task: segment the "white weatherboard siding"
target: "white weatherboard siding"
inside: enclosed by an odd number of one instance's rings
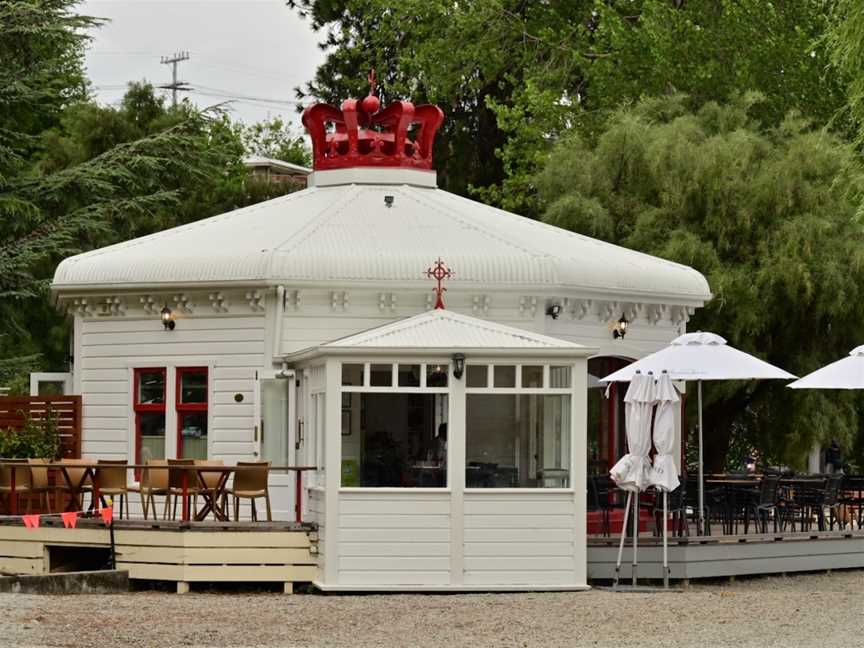
[[[326,557],[325,546],[325,538],[327,529],[325,511],[325,493],[323,489],[317,488],[310,488],[306,490],[306,501],[307,511],[304,520],[318,525],[317,530],[319,540],[318,545],[317,563],[319,574],[324,573]]]
[[[464,583],[469,586],[482,585],[537,585],[561,586],[584,584],[584,580],[576,581],[577,560],[584,562],[584,549],[578,547],[574,521],[577,515],[573,492],[531,492],[519,493],[469,492],[464,494]]]
[[[132,387],[133,369],[140,367],[167,367],[166,435],[171,436],[176,429],[176,416],[174,410],[174,370],[179,367],[208,366],[210,370],[209,440],[211,458],[223,458],[227,462],[252,458],[254,450],[254,374],[265,362],[265,319],[261,316],[188,317],[180,319],[174,332],[163,331],[160,321],[152,316],[148,318],[86,318],[79,320],[81,328],[79,356],[75,359],[76,373],[80,380],[83,403],[82,455],[90,457],[134,459],[134,417],[132,407]],[[174,456],[174,444],[168,442],[168,456]],[[235,394],[243,394],[243,402],[234,402]]]
[[[339,495],[339,530],[338,583],[342,586],[360,585],[447,586],[451,583],[450,558],[450,494],[446,492],[439,493],[415,492],[408,489],[404,492],[372,493],[352,493],[343,491]]]

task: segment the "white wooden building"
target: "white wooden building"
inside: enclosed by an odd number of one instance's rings
[[[83,394],[83,455],[102,458],[195,457],[317,465],[306,486],[307,517],[322,526],[320,585],[326,588],[442,589],[575,588],[585,586],[585,473],[593,466],[612,461],[621,450],[620,397],[605,403],[591,375],[656,350],[684,331],[689,316],[711,296],[705,278],[693,269],[533,221],[438,189],[431,165],[431,142],[441,117],[437,108],[399,102],[382,112],[368,98],[341,107],[312,106],[303,118],[313,138],[316,165],[305,191],[66,259],[55,272],[53,291],[74,322],[72,392]],[[445,294],[446,310],[431,311],[436,297],[425,271],[439,257],[454,271]],[[288,518],[293,514],[293,492],[287,476],[272,475],[275,515]],[[454,354],[465,355],[464,376],[454,377]],[[621,319],[629,322],[625,338],[612,336]],[[410,123],[419,126],[413,141],[404,135]],[[163,326],[161,313],[170,310],[171,329]],[[379,131],[355,126],[359,124],[379,122]]]

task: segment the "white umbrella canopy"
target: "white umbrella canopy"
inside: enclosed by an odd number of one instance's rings
[[[655,402],[653,377],[638,373],[633,376],[625,397],[625,416],[628,453],[615,464],[610,471],[611,477],[620,488],[635,492],[645,491],[649,483],[652,414]]]
[[[665,370],[672,380],[697,381],[699,426],[699,507],[700,533],[703,527],[704,507],[702,397],[701,382],[707,380],[793,379],[797,377],[753,356],[729,346],[721,336],[708,332],[695,332],[682,335],[674,339],[669,346],[643,358],[601,379],[605,383],[630,381],[638,372],[660,374]]]
[[[850,352],[848,356],[819,369],[788,385],[791,389],[836,389],[859,390],[864,389],[864,345],[857,347]]]
[[[645,374],[652,371],[657,377],[665,370],[672,380],[708,380],[793,379],[797,377],[768,363],[728,345],[725,339],[718,335],[707,332],[695,332],[682,335],[674,339],[669,346],[643,358],[601,379],[601,382],[629,382],[637,371]]]
[[[655,393],[657,404],[654,420],[653,442],[657,453],[654,458],[653,466],[649,474],[650,483],[659,489],[668,492],[675,490],[680,484],[674,459],[672,454],[675,450],[675,443],[676,413],[679,407],[680,398],[668,373],[661,373],[656,385]]]

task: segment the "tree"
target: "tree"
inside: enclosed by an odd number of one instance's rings
[[[775,126],[754,115],[765,114],[760,95],[748,94],[726,105],[698,102],[680,95],[644,100],[614,112],[591,139],[575,134],[558,144],[535,180],[544,204],[544,221],[578,232],[692,266],[705,274],[715,297],[693,317],[687,328],[719,332],[732,344],[800,376],[842,356],[860,342],[860,324],[864,312],[864,238],[859,210],[864,189],[864,166],[853,147],[825,130],[813,127],[794,113]],[[815,442],[838,438],[847,449],[856,440],[862,409],[855,395],[792,391],[775,381],[711,383],[705,387],[706,462],[710,471],[743,458],[727,455],[730,445],[757,447],[764,458],[799,466]]]
[[[276,159],[307,167],[311,166],[311,156],[303,136],[294,132],[292,128],[277,117],[259,122],[243,127],[241,134],[244,148],[247,155]]]
[[[758,90],[765,96],[753,113],[766,124],[778,125],[790,109],[796,108],[819,125],[827,124],[843,104],[842,85],[826,70],[827,58],[823,37],[828,23],[823,0],[776,3],[754,0],[637,0],[631,2],[488,0],[455,3],[450,0],[404,0],[398,4],[382,0],[289,0],[288,4],[310,18],[314,28],[323,31],[327,59],[298,97],[315,96],[332,103],[365,92],[365,70],[376,67],[385,99],[405,98],[439,104],[448,116],[435,152],[443,188],[465,194],[473,187],[486,200],[533,217],[540,212],[532,177],[553,143],[575,127],[590,139],[611,109],[642,96],[684,92],[698,102],[723,101],[739,91]]]
[[[187,107],[156,129],[158,104],[148,100],[146,88],[133,88],[119,114],[80,105],[87,99],[82,60],[86,29],[99,25],[96,20],[74,14],[75,0],[32,2],[11,0],[0,4],[0,156],[0,320],[0,381],[5,382],[39,365],[47,353],[58,365],[65,354],[62,322],[50,313],[46,292],[55,265],[62,257],[108,242],[137,229],[143,220],[158,227],[159,217],[191,195],[187,188],[198,183],[203,193],[213,178],[222,178],[228,169],[239,167],[240,148],[233,148],[221,121]],[[74,122],[78,126],[73,137],[65,130]],[[45,152],[63,150],[63,159]]]

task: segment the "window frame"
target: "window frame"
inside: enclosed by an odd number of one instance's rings
[[[337,395],[340,403],[344,393],[399,394],[446,395],[448,422],[452,410],[453,396],[452,391],[454,379],[452,374],[453,368],[451,359],[446,357],[406,358],[367,358],[361,359],[355,358],[339,360],[337,364],[339,375],[339,388]],[[452,445],[448,440],[447,449],[445,480],[445,486],[398,487],[388,486],[342,486],[341,470],[339,470],[339,492],[398,493],[451,493],[453,478],[452,467]],[[399,365],[420,366],[420,387],[403,387],[398,385]],[[342,364],[355,365],[363,365],[363,385],[341,385]],[[391,364],[392,378],[390,386],[371,386],[371,365],[377,366]],[[428,368],[439,366],[447,369],[447,387],[427,387]],[[340,434],[339,443],[340,465],[342,457],[342,438]]]
[[[210,429],[209,414],[210,394],[209,381],[210,377],[209,366],[193,366],[191,367],[176,367],[175,372],[175,384],[174,407],[176,415],[176,457],[182,458],[182,442],[183,414],[198,412],[204,412],[207,420],[207,460],[210,456]],[[203,374],[205,379],[205,399],[203,403],[182,403],[182,379],[185,374]]]
[[[133,385],[132,404],[135,417],[135,464],[141,464],[142,439],[141,430],[141,413],[162,413],[165,421],[167,439],[167,367],[138,367],[133,370]],[[163,378],[163,403],[139,403],[141,378],[143,373],[161,373]],[[167,455],[167,451],[162,453]]]

